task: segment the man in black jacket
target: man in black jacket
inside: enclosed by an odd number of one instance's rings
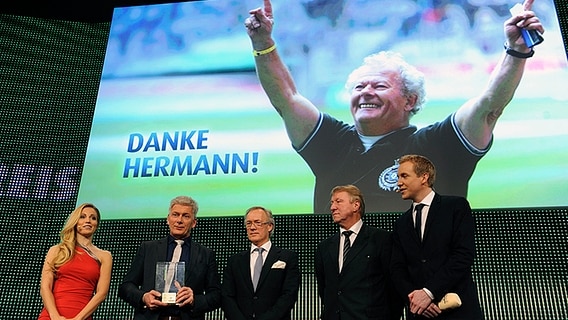
[[[319,243],[315,257],[315,271],[319,295],[322,305],[321,320],[328,320],[383,320],[400,319],[403,308],[402,300],[397,298],[393,288],[389,273],[389,268],[392,242],[391,235],[388,231],[373,227],[363,222],[362,218],[365,212],[365,203],[361,191],[354,185],[336,186],[331,193],[331,213],[333,222],[339,226],[339,231],[328,238]]]
[[[119,287],[118,293],[121,298],[135,308],[134,320],[200,320],[205,319],[205,313],[219,308],[221,304],[221,297],[220,280],[214,251],[207,248],[191,240],[191,231],[197,224],[198,205],[192,198],[185,196],[178,196],[171,201],[167,221],[170,231],[169,235],[159,240],[143,242],[140,246],[130,268]],[[161,292],[155,290],[156,266],[157,262],[166,262],[171,261],[177,244],[176,240],[183,240],[181,255],[179,261],[185,262],[185,272],[184,283],[179,285],[175,304],[171,305],[161,300]]]
[[[248,209],[245,215],[244,223],[248,237],[251,244],[250,248],[234,255],[230,258],[224,272],[224,276],[222,288],[222,306],[225,317],[229,320],[244,320],[248,319],[265,320],[291,320],[291,312],[297,300],[301,280],[297,252],[277,247],[271,242],[270,237],[275,227],[275,222],[271,211],[258,205]]]
[[[398,178],[399,192],[403,199],[413,200],[411,208],[398,218],[394,227],[392,264],[391,269],[396,287],[407,302],[410,319],[423,319],[435,317],[441,319],[479,320],[483,318],[476,287],[471,273],[475,255],[475,242],[474,238],[475,224],[469,202],[464,197],[439,195],[433,189],[436,172],[433,163],[422,155],[405,155],[399,159]],[[437,305],[447,293],[457,293],[462,303],[460,307],[443,311]]]

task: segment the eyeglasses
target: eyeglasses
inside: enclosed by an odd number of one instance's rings
[[[246,221],[245,223],[245,227],[248,228],[249,228],[253,225],[258,228],[259,228],[265,225],[270,224],[270,222],[254,221]]]

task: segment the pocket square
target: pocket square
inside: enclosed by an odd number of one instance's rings
[[[284,269],[286,266],[286,262],[284,261],[279,260],[277,261],[273,264],[271,268],[274,269]]]

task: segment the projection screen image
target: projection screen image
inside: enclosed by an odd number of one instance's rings
[[[397,152],[382,151],[371,159],[372,150],[350,150],[315,134],[301,146],[293,146],[282,119],[270,102],[257,77],[251,42],[244,25],[249,10],[263,6],[263,0],[247,1],[203,1],[118,8],[114,12],[87,153],[77,202],[95,202],[108,219],[163,218],[167,212],[169,201],[177,195],[191,195],[200,205],[198,217],[242,215],[249,206],[261,205],[272,209],[275,214],[328,213],[329,191],[327,186],[353,183],[361,188],[367,203],[367,212],[400,212],[411,206],[396,193]],[[350,125],[355,122],[350,109],[351,92],[344,86],[349,75],[367,56],[384,50],[399,53],[425,76],[426,101],[422,110],[410,118],[410,125],[418,129],[452,123],[453,114],[465,103],[483,92],[495,67],[504,53],[504,23],[516,1],[447,1],[436,3],[405,0],[394,3],[387,1],[336,0],[332,1],[304,0],[293,1],[273,0],[274,25],[273,35],[279,55],[290,71],[299,92],[316,106],[321,113]],[[448,139],[434,145],[439,155],[431,159],[438,168],[438,177],[433,189],[443,194],[466,195],[474,209],[567,206],[565,191],[568,187],[568,150],[568,71],[565,51],[553,0],[537,0],[532,7],[544,25],[543,42],[534,47],[535,55],[528,59],[520,85],[498,121],[488,151],[474,148],[452,131],[440,131]],[[367,153],[366,160],[331,160],[351,152]],[[309,147],[311,143],[327,143],[321,152]],[[388,143],[406,143],[387,136]],[[314,188],[317,182],[322,186],[315,197]],[[354,169],[343,174],[339,167]],[[426,156],[432,147],[424,145]]]

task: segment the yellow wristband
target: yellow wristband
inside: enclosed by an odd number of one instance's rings
[[[266,49],[258,51],[254,50],[253,51],[253,55],[256,56],[264,55],[269,53],[275,50],[276,48],[276,44],[275,44],[270,47]]]

